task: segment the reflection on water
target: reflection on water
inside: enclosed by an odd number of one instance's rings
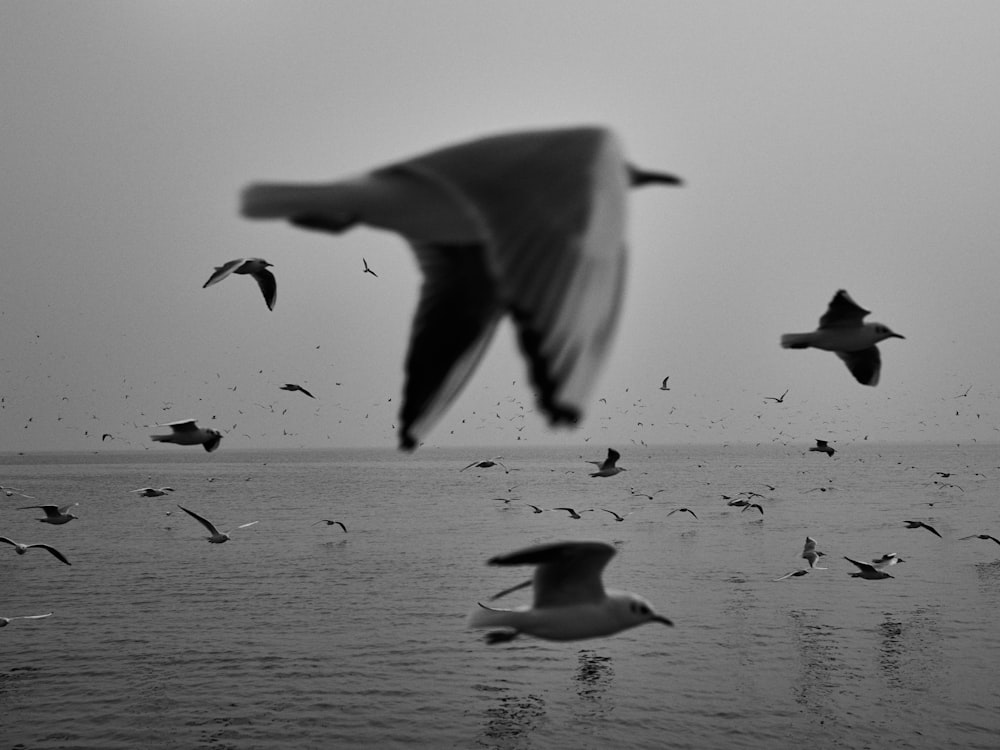
[[[929,612],[927,608],[921,607],[906,615],[886,612],[877,629],[879,638],[878,664],[881,673],[891,687],[896,689],[923,690],[930,687],[932,681],[940,677],[939,670],[942,666],[941,635],[936,613]]]
[[[800,671],[793,687],[794,700],[823,721],[832,717],[830,698],[837,680],[835,674],[844,667],[840,654],[835,629],[826,623],[816,622],[814,613],[793,610],[788,612],[793,624],[792,633],[799,656]]]
[[[518,693],[506,687],[475,685],[476,690],[497,693],[490,707],[484,711],[483,725],[476,743],[479,747],[495,748],[507,750],[530,747],[532,735],[546,717],[545,702],[539,695]]]

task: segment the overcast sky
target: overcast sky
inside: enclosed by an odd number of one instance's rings
[[[150,426],[188,416],[226,432],[223,448],[394,446],[405,349],[420,279],[412,254],[401,237],[364,228],[336,237],[238,217],[237,194],[251,180],[330,180],[477,135],[544,126],[602,123],[619,132],[632,162],[684,176],[684,189],[648,189],[630,194],[629,276],[618,336],[578,430],[551,432],[537,411],[509,325],[503,327],[465,392],[430,434],[425,445],[585,444],[597,450],[636,443],[869,441],[997,441],[1000,437],[999,252],[1000,4],[992,2],[482,2],[430,0],[335,2],[33,2],[0,2],[0,206],[0,451],[178,449],[149,442]],[[882,383],[864,388],[829,352],[781,350],[781,333],[811,330],[838,288],[907,338],[884,341]],[[278,305],[269,313],[252,279],[235,276],[202,290],[216,264],[255,255],[275,264]],[[277,389],[285,382],[302,383],[317,399]],[[363,275],[362,257],[380,276]],[[788,390],[784,404],[763,402]]]

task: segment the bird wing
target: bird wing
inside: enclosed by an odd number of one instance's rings
[[[309,391],[301,386],[298,386],[297,389],[298,390],[309,397],[315,399],[315,396]]]
[[[847,560],[856,566],[862,571],[869,572],[877,572],[877,569],[872,565],[868,563],[857,561],[845,556],[844,559]]]
[[[606,596],[600,574],[616,551],[614,547],[603,542],[576,541],[547,544],[492,558],[489,563],[495,565],[537,565],[534,576],[534,607],[549,607],[602,601]]]
[[[219,534],[218,530],[211,522],[194,512],[179,505],[177,507],[184,511],[204,526],[211,534],[215,535]]]
[[[217,434],[202,444],[204,448],[207,452],[212,452],[218,448],[221,442],[222,437],[221,434]]]
[[[620,457],[620,453],[609,447],[607,456],[603,463],[600,466],[601,469],[605,469],[614,468],[617,461]]]
[[[243,524],[237,527],[239,529],[245,528],[256,524],[260,522],[258,521],[253,521],[255,522],[251,522]]]
[[[846,365],[857,381],[865,385],[875,386],[879,383],[881,363],[880,353],[876,345],[865,349],[854,351],[836,351],[835,353]]]
[[[863,318],[871,312],[857,305],[845,290],[839,290],[832,299],[825,314],[820,318],[819,329],[861,326]]]
[[[178,433],[182,433],[193,432],[199,429],[194,419],[185,419],[167,423],[158,423],[157,426],[170,427],[173,432]]]
[[[71,564],[64,555],[55,548],[45,544],[32,544],[27,547],[35,547],[47,550],[60,561],[68,565],[72,565]]]
[[[19,544],[14,541],[8,538],[4,537],[0,537],[0,542],[6,543],[16,547]]]
[[[63,515],[70,509],[79,505],[78,501],[77,503],[67,504],[69,505],[59,507],[53,506],[45,506],[48,508],[55,508],[55,512],[50,515]],[[45,512],[49,515],[49,510]]]
[[[269,309],[273,311],[276,301],[276,280],[272,272],[266,269],[262,269],[252,274],[258,285]]]
[[[612,337],[621,306],[625,270],[624,211],[627,175],[615,136],[600,128],[573,128],[494,136],[436,151],[389,168],[425,178],[444,189],[479,227],[499,301],[511,313],[537,394],[539,406],[553,424],[576,422]]]
[[[482,247],[475,245],[445,245],[414,242],[413,247],[424,277],[417,309],[413,321],[405,366],[406,380],[400,417],[400,440],[403,448],[414,448],[466,384],[492,338],[502,314],[493,282],[489,277]]]
[[[230,261],[216,268],[213,273],[203,286],[205,288],[219,282],[231,274],[244,263],[247,259],[242,258]]]

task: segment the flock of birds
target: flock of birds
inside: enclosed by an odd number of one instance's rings
[[[243,190],[241,212],[249,219],[284,220],[299,228],[338,234],[360,225],[396,232],[409,242],[424,276],[405,361],[405,380],[398,427],[401,448],[415,449],[467,383],[503,316],[511,316],[541,411],[552,425],[573,425],[580,420],[588,394],[608,350],[622,304],[625,261],[625,206],[627,190],[653,184],[680,186],[683,180],[671,174],[642,170],[625,159],[618,137],[603,127],[576,127],[496,135],[443,148],[353,177],[322,185],[256,184]],[[534,605],[526,610],[497,610],[481,605],[469,620],[473,627],[506,628],[489,636],[490,642],[503,642],[521,633],[558,640],[605,636],[647,622],[672,623],[635,594],[605,590],[600,576],[615,550],[604,542],[556,542],[492,558],[490,565],[534,565]],[[813,332],[783,334],[781,348],[815,348],[836,353],[859,383],[877,386],[882,368],[878,342],[902,337],[883,324],[863,321],[870,313],[839,289]],[[254,278],[270,311],[276,305],[277,285],[271,263],[261,258],[239,258],[217,267],[203,286],[207,288],[235,274]],[[223,434],[185,418],[164,424],[171,432],[151,436],[152,441],[217,450]],[[607,478],[623,473],[619,452],[611,448],[589,476]],[[866,579],[888,577],[882,569],[898,560],[864,563],[849,559]],[[210,543],[223,543],[231,538],[198,513],[178,506],[208,530]],[[40,504],[47,523],[67,523],[76,517],[67,508]],[[24,545],[3,538],[20,553],[39,546],[69,565],[63,554],[45,545]],[[803,553],[813,570],[820,554],[810,538]],[[507,467],[494,458],[474,462],[461,469]],[[136,490],[154,498],[173,491],[167,487]],[[820,439],[812,450],[833,455],[834,449]],[[741,510],[765,511],[759,503],[745,502]],[[294,383],[282,389],[315,396]],[[578,520],[582,511],[558,507]],[[782,404],[788,391],[769,400]],[[365,260],[363,273],[377,276]],[[604,508],[620,522],[625,517]],[[670,390],[665,377],[660,390]]]

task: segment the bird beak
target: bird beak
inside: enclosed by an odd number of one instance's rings
[[[890,337],[896,337],[901,339],[905,339],[905,336],[902,335],[894,332],[890,333]]]
[[[657,615],[652,618],[652,620],[658,622],[662,623],[665,625],[673,627],[674,623],[669,619],[663,616]]]
[[[649,184],[663,184],[679,186],[683,184],[683,180],[673,175],[662,173],[646,171],[629,164],[627,167],[629,182],[632,187],[638,187]]]

